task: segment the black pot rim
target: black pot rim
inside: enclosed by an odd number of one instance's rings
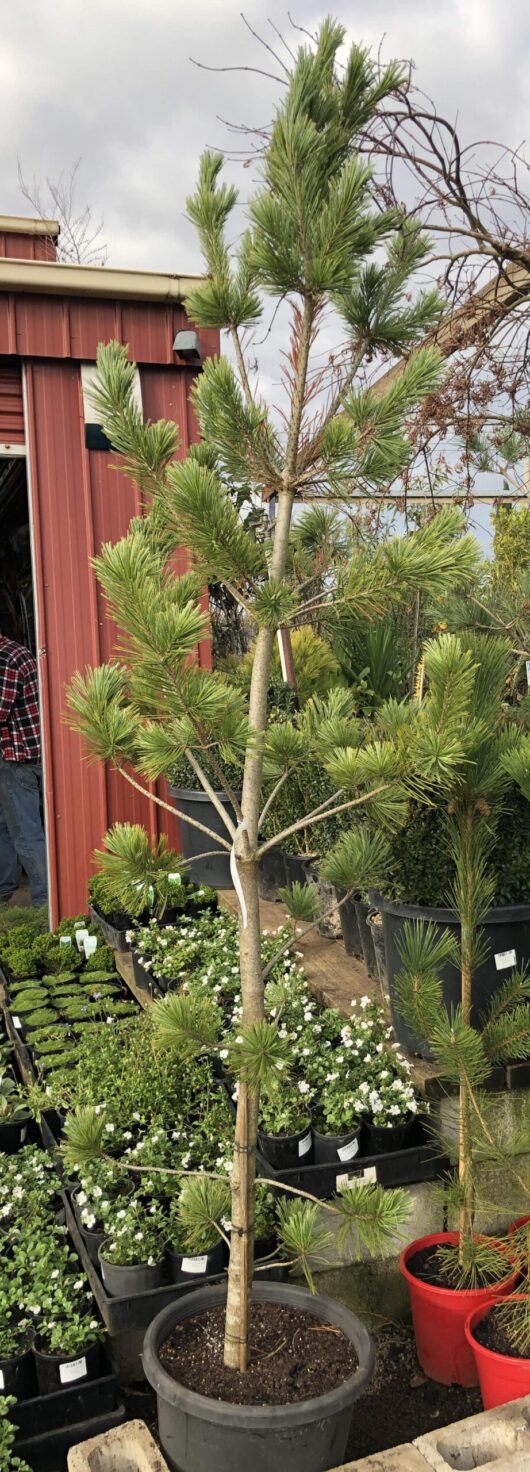
[[[459,917],[452,909],[423,906],[419,906],[392,901],[387,899],[376,891],[371,891],[372,907],[394,916],[415,919],[422,919],[443,922],[447,924],[459,924]],[[497,924],[503,924],[530,920],[530,903],[494,907],[487,912],[481,923],[482,928]]]
[[[76,1360],[84,1357],[92,1350],[99,1346],[101,1341],[96,1338],[86,1345],[83,1349],[73,1353],[66,1354],[48,1352],[38,1347],[38,1342],[34,1343],[33,1352],[36,1358],[39,1358],[51,1364],[67,1364],[72,1363]]]
[[[201,789],[192,789],[185,787],[177,787],[169,784],[168,789],[170,796],[179,797],[186,801],[194,801],[211,805],[211,798]],[[232,806],[230,798],[221,790],[216,792],[216,796],[225,806]],[[241,790],[234,794],[239,800],[241,797]]]
[[[313,1134],[319,1138],[330,1142],[337,1141],[351,1142],[360,1134],[363,1122],[362,1120],[356,1124],[355,1128],[340,1134],[320,1130],[313,1124]]]
[[[304,1287],[268,1282],[252,1287],[252,1301],[293,1305],[341,1329],[354,1346],[360,1362],[354,1374],[337,1387],[321,1396],[283,1406],[248,1407],[215,1400],[182,1386],[165,1371],[158,1357],[159,1346],[171,1331],[175,1322],[223,1304],[226,1299],[227,1289],[223,1284],[193,1291],[162,1311],[148,1327],[143,1345],[142,1362],[149,1383],[163,1399],[202,1420],[242,1429],[268,1431],[305,1425],[309,1422],[335,1414],[348,1407],[360,1394],[372,1371],[375,1355],[373,1344],[367,1329],[351,1310],[326,1295],[312,1294]]]
[[[102,1266],[105,1264],[114,1271],[124,1272],[160,1268],[163,1264],[163,1252],[158,1262],[150,1264],[146,1262],[130,1264],[118,1264],[112,1263],[105,1258],[102,1250],[108,1240],[108,1234],[98,1249],[98,1259]]]
[[[260,1126],[258,1130],[259,1137],[264,1140],[278,1141],[282,1143],[288,1144],[303,1138],[312,1127],[311,1116],[308,1116],[306,1124],[293,1134],[279,1133],[269,1133]]]

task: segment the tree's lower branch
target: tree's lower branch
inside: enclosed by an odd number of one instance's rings
[[[135,788],[146,800],[154,803],[181,821],[199,830],[227,851],[231,852],[231,844],[199,821],[182,812],[174,806],[150,792],[137,781],[121,766],[117,766],[117,770],[131,786]]]
[[[314,825],[328,818],[366,803],[389,789],[393,785],[388,782],[381,785],[357,798],[348,801],[339,805],[298,821],[290,826],[262,845],[258,851],[258,861],[273,847],[279,845],[288,837],[302,828]]]

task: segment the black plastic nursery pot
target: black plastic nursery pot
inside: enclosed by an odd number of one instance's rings
[[[170,1246],[166,1246],[166,1254],[171,1282],[178,1283],[187,1282],[222,1273],[227,1263],[227,1252],[225,1243],[221,1239],[207,1252],[196,1254],[175,1252]]]
[[[153,1265],[145,1264],[130,1266],[117,1265],[109,1262],[104,1258],[104,1242],[98,1252],[100,1270],[103,1282],[108,1293],[118,1297],[133,1297],[140,1294],[148,1293],[162,1285],[164,1276],[164,1265],[163,1260]]]
[[[74,1383],[97,1379],[101,1372],[102,1356],[100,1342],[96,1341],[77,1355],[50,1354],[35,1346],[34,1353],[38,1388],[41,1395],[49,1395]]]
[[[214,1400],[182,1387],[167,1373],[160,1362],[159,1350],[178,1322],[224,1304],[227,1289],[223,1286],[200,1289],[161,1312],[149,1327],[144,1342],[143,1363],[146,1376],[157,1396],[158,1423],[161,1446],[172,1472],[249,1472],[269,1472],[272,1467],[289,1468],[289,1472],[325,1472],[343,1462],[355,1402],[370,1382],[375,1354],[369,1333],[357,1317],[342,1304],[298,1286],[266,1283],[253,1286],[252,1301],[281,1304],[306,1311],[312,1318],[340,1329],[354,1346],[359,1360],[358,1369],[340,1386],[322,1396],[284,1406],[245,1407]]]
[[[367,1155],[380,1155],[408,1149],[412,1143],[416,1127],[416,1116],[411,1113],[404,1121],[392,1126],[378,1126],[371,1122],[365,1123],[363,1127],[364,1140],[363,1145],[364,1150]]]
[[[89,913],[92,919],[100,928],[107,944],[111,945],[115,949],[122,953],[127,952],[129,947],[126,937],[127,931],[134,922],[132,921],[120,928],[112,923],[95,904],[89,904]]]
[[[368,922],[368,916],[371,906],[360,899],[355,899],[354,904],[358,927],[363,960],[370,975],[376,978],[377,972],[376,957],[371,929]]]
[[[339,911],[343,940],[346,952],[354,957],[361,958],[363,954],[362,950],[360,933],[355,904],[355,900],[353,896],[348,899],[343,898],[344,891],[338,891],[338,897],[340,902]]]
[[[10,1155],[17,1153],[26,1142],[28,1135],[28,1130],[30,1122],[30,1117],[29,1113],[21,1119],[14,1121],[0,1123],[0,1152]]]
[[[258,1134],[259,1149],[274,1168],[280,1170],[294,1166],[302,1161],[308,1164],[313,1160],[313,1135],[309,1119],[303,1129],[293,1134],[284,1134],[270,1135],[260,1130]]]
[[[522,969],[530,963],[530,904],[492,908],[488,913],[480,929],[487,949],[487,954],[481,966],[477,968],[473,979],[472,1020],[475,1026],[479,1024],[480,1015],[487,1007],[491,999],[513,970]],[[431,1056],[424,1042],[407,1027],[401,1016],[396,1003],[396,981],[402,966],[399,951],[405,922],[435,923],[441,930],[448,929],[458,940],[460,936],[459,921],[454,911],[447,909],[415,906],[392,902],[374,892],[373,903],[382,913],[392,1022],[397,1040],[406,1050],[426,1058]],[[460,977],[456,966],[448,960],[440,971],[443,988],[443,997],[446,1007],[455,1007],[460,999]]]
[[[169,792],[182,816],[179,820],[180,847],[187,862],[187,872],[196,883],[208,885],[215,889],[232,889],[233,883],[230,872],[229,853],[206,834],[186,821],[187,817],[195,819],[223,839],[227,839],[227,831],[217,810],[205,792],[170,786]],[[217,792],[216,797],[233,817],[233,811],[229,800],[223,792]],[[207,853],[209,857],[199,858],[203,853]]]
[[[341,1164],[348,1164],[359,1154],[360,1148],[361,1125],[357,1123],[351,1131],[338,1135],[321,1132],[313,1126],[314,1156],[314,1163],[318,1165],[330,1163]]]
[[[373,944],[376,967],[376,973],[383,991],[386,995],[388,988],[386,961],[386,951],[382,918],[378,921],[374,918],[375,912],[371,911],[368,915],[367,920]]]
[[[24,1399],[37,1394],[37,1384],[35,1362],[32,1343],[14,1356],[6,1357],[0,1357],[0,1395],[5,1396],[15,1396],[17,1400]]]

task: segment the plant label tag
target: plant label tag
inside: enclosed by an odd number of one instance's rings
[[[22,1028],[21,1027],[21,1022],[19,1016],[13,1015],[12,1019],[14,1027],[18,1029]]]
[[[526,670],[526,675],[528,687],[530,690],[530,659],[525,660]]]
[[[375,1165],[373,1166],[367,1167],[362,1170],[362,1179],[364,1183],[377,1183],[377,1169]]]
[[[81,928],[75,930],[75,938],[77,946],[79,952],[83,952],[85,939],[89,939],[89,934],[86,928]]]
[[[4,1391],[5,1385],[4,1375],[2,1370],[0,1370],[0,1390]]]
[[[21,1131],[20,1137],[20,1141],[22,1145],[25,1143],[27,1136],[27,1126],[24,1126]]]
[[[98,941],[96,936],[91,936],[87,933],[84,938],[83,947],[86,960],[97,950]]]
[[[182,1271],[197,1274],[201,1274],[206,1273],[208,1259],[207,1254],[203,1255],[182,1258]]]
[[[172,872],[167,875],[168,882],[179,885],[183,882],[180,873]]]
[[[72,946],[72,937],[69,935],[64,935],[59,938],[60,945],[67,946]]]
[[[359,1150],[359,1142],[357,1136],[355,1139],[342,1147],[338,1148],[337,1155],[342,1162],[346,1162],[354,1158],[357,1154]]]
[[[87,1372],[87,1364],[85,1356],[59,1366],[59,1375],[61,1384],[68,1384],[86,1376]]]
[[[298,1156],[301,1157],[305,1156],[311,1148],[312,1140],[313,1139],[310,1131],[298,1141]]]
[[[495,953],[494,958],[496,970],[502,970],[511,967],[516,967],[517,963],[516,951],[513,949],[500,953]]]
[[[352,1189],[360,1184],[367,1183],[377,1183],[377,1173],[375,1165],[364,1169],[360,1169],[351,1175],[346,1173],[337,1175],[336,1180],[336,1190],[347,1189]]]

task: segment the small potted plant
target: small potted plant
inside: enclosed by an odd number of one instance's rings
[[[308,1164],[313,1160],[313,1140],[308,1101],[311,1087],[304,1081],[288,1083],[286,1079],[282,1084],[275,1083],[263,1092],[260,1105],[260,1121],[258,1133],[258,1142],[260,1150],[273,1167],[278,1170],[288,1169],[301,1163]]]
[[[12,1396],[6,1396],[0,1395],[0,1465],[12,1472],[33,1472],[27,1462],[17,1456],[14,1450],[14,1445],[17,1434],[16,1428],[10,1417],[10,1412],[15,1403],[16,1398]]]
[[[36,1393],[35,1364],[33,1354],[33,1332],[31,1322],[26,1316],[17,1316],[17,1305],[10,1301],[9,1290],[0,1293],[0,1385],[7,1395],[14,1395],[17,1399],[24,1400]]]
[[[186,1181],[179,1196],[171,1204],[169,1210],[166,1243],[166,1251],[171,1281],[178,1282],[219,1274],[227,1263],[227,1234],[230,1222],[230,1190],[228,1182],[197,1177]]]
[[[328,1080],[318,1097],[318,1105],[313,1122],[314,1155],[316,1164],[336,1162],[348,1163],[359,1153],[362,1118],[362,1113],[358,1111],[355,1087],[344,1065],[337,1061],[328,1075]]]
[[[100,1370],[101,1358],[101,1343],[105,1336],[103,1326],[90,1310],[77,1309],[71,1299],[64,1317],[60,1316],[59,1301],[53,1306],[52,1314],[41,1317],[38,1322],[34,1350],[39,1391],[43,1395],[51,1394],[72,1384],[97,1378]]]
[[[107,1234],[98,1252],[101,1275],[107,1291],[113,1296],[126,1297],[149,1291],[160,1286],[164,1275],[164,1225],[160,1209],[156,1202],[146,1210],[137,1198],[133,1197],[130,1201],[118,1202],[109,1216]]]
[[[30,1118],[25,1092],[9,1073],[0,1071],[0,1150],[8,1154],[15,1154],[25,1142]]]

